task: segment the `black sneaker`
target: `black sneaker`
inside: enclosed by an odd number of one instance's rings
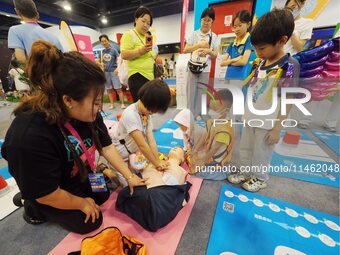
[[[34,225],[39,225],[46,222],[44,219],[40,219],[36,218],[36,219],[31,217],[26,214],[26,212],[24,212],[23,215],[24,220],[28,223]]]
[[[22,207],[24,202],[23,198],[22,200],[21,192],[18,192],[13,198],[13,200],[12,200],[15,206],[16,205],[18,207]]]

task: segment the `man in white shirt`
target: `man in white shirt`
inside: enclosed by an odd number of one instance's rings
[[[215,13],[212,7],[209,7],[204,10],[201,16],[201,25],[200,29],[193,32],[191,36],[187,39],[185,44],[184,53],[190,53],[198,55],[201,58],[207,58],[207,65],[201,73],[197,74],[193,73],[189,70],[188,76],[187,89],[188,106],[193,113],[195,118],[200,115],[201,105],[201,96],[203,92],[204,87],[198,83],[208,84],[211,65],[211,58],[216,58],[218,54],[218,49],[217,38],[216,34],[211,31],[212,25],[215,19]]]

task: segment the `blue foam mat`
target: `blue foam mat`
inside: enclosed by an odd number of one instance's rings
[[[174,78],[175,79],[171,78],[164,79],[164,81],[169,85],[176,85],[176,79]]]
[[[112,115],[112,112],[100,112],[102,117],[104,118],[109,116]]]
[[[161,126],[161,127],[154,132],[154,136],[157,144],[158,146],[158,150],[163,153],[168,154],[170,150],[174,147],[179,146],[184,147],[183,138],[180,138],[180,134],[182,134],[182,132],[179,128],[178,124],[171,119],[167,121]],[[169,132],[164,132],[164,131],[168,131]]]
[[[4,179],[8,179],[12,177],[9,172],[8,169],[7,165],[6,167],[0,169],[0,176],[1,174]]]
[[[319,139],[328,147],[335,153],[338,155],[340,155],[340,134],[338,133],[327,132],[318,130],[313,130],[312,133]]]
[[[275,175],[320,184],[337,187],[340,187],[340,181],[339,164],[331,160],[329,156],[303,131],[299,131],[301,136],[298,148],[294,148],[294,146],[284,145],[280,142],[276,147],[272,155],[271,166],[285,167],[283,171],[275,170],[269,173]],[[289,155],[283,155],[278,152],[279,148],[281,148],[288,151]],[[284,131],[281,134],[282,137],[284,135]]]
[[[224,184],[221,189],[213,225],[210,236],[206,255],[267,255],[271,254],[278,255],[319,255],[323,254],[332,255],[338,255],[340,247],[339,239],[340,223],[339,217],[312,210],[288,203],[252,193],[236,188]]]

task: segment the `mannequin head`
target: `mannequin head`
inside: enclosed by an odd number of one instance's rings
[[[168,155],[169,159],[174,159],[179,161],[179,164],[182,164],[184,161],[184,156],[185,154],[183,148],[179,146],[172,148]]]

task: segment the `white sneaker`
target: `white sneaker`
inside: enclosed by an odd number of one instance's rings
[[[304,129],[309,129],[309,124],[305,123],[299,123],[298,126],[299,128]]]
[[[263,189],[267,187],[267,186],[266,182],[261,180],[257,178],[252,178],[242,184],[242,188],[250,192],[257,192],[261,189]]]
[[[336,132],[336,128],[335,127],[331,127],[326,125],[323,125],[323,129],[325,129],[327,131],[332,132]]]
[[[227,177],[227,179],[230,183],[234,184],[238,184],[242,182],[246,181],[246,176],[244,174],[240,173],[235,173],[237,174],[232,174]]]
[[[115,108],[116,107],[112,104],[109,108],[109,110],[111,110]]]

